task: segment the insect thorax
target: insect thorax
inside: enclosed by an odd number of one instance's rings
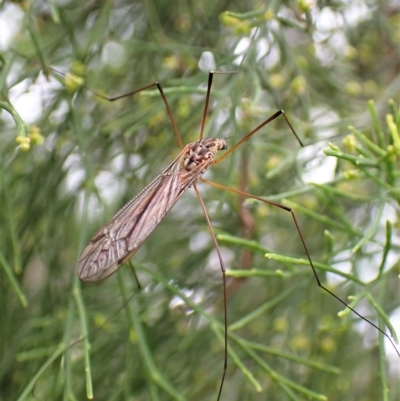
[[[227,145],[225,139],[203,138],[199,141],[194,142],[189,145],[187,153],[184,159],[182,164],[184,168],[188,171],[192,171],[195,167],[208,161],[209,162],[213,160],[217,152],[217,151],[227,149]]]

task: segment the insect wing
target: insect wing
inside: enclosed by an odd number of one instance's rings
[[[129,202],[117,213],[113,219],[102,227],[83,250],[77,262],[77,275],[83,281],[96,282],[109,276],[134,255],[146,239],[157,226],[192,182],[197,178],[198,174],[194,174],[191,180],[183,180],[179,169],[180,163],[185,152],[186,147],[171,164],[133,199]]]

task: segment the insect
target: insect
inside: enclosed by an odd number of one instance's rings
[[[213,78],[215,74],[231,74],[232,72],[211,71],[209,76],[199,140],[183,146],[176,124],[161,85],[157,82],[125,95],[107,99],[111,101],[157,86],[165,105],[175,133],[182,150],[174,160],[148,185],[135,197],[129,202],[106,224],[98,231],[83,250],[78,260],[76,269],[79,278],[86,282],[97,282],[111,275],[137,252],[140,247],[184,193],[191,187],[195,190],[204,213],[218,256],[221,267],[223,282],[224,320],[224,358],[223,371],[218,391],[217,400],[221,399],[227,369],[228,353],[227,293],[226,276],[226,269],[206,208],[197,188],[197,182],[200,181],[219,188],[278,207],[290,213],[309,263],[319,286],[330,294],[364,320],[373,326],[388,338],[398,353],[393,341],[376,325],[361,315],[322,284],[318,277],[301,231],[293,210],[283,205],[231,188],[216,184],[202,178],[203,173],[211,166],[220,162],[266,125],[280,116],[284,117],[291,131],[301,145],[301,141],[290,123],[283,110],[278,111],[246,135],[237,143],[228,150],[227,141],[222,138],[205,138],[203,134],[208,110]],[[226,151],[223,155],[218,157],[217,152]]]
[[[136,253],[143,243],[187,189],[192,186],[214,161],[216,153],[221,150],[228,149],[225,139],[202,138],[201,140],[186,145],[173,162],[146,187],[117,213],[112,220],[100,229],[83,251],[77,263],[77,274],[82,281],[94,282],[105,278],[113,273]]]

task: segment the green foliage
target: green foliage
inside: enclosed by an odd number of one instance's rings
[[[99,227],[161,171],[180,151],[159,91],[149,90],[110,103],[95,94],[117,96],[160,81],[185,144],[198,138],[209,69],[238,72],[233,75],[215,75],[204,135],[227,138],[229,147],[281,108],[307,146],[300,148],[283,118],[275,120],[206,174],[207,179],[292,207],[322,283],[394,338],[399,327],[399,186],[400,122],[398,90],[398,8],[382,2],[337,2],[277,1],[183,2],[77,1],[0,3],[0,24],[11,22],[18,28],[11,42],[3,42],[0,57],[0,204],[1,326],[0,400],[205,400],[216,400],[223,366],[223,310],[221,269],[202,210],[193,191],[189,190],[132,259],[143,288],[139,292],[133,275],[126,266],[103,283],[85,284],[78,281],[74,268],[79,252]],[[318,287],[289,212],[199,183],[227,266],[229,341],[227,374],[221,400],[396,400],[400,395],[398,380],[400,358],[383,336]]]

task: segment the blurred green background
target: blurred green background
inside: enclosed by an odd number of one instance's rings
[[[184,143],[198,139],[209,70],[238,71],[235,75],[215,75],[205,135],[227,138],[229,147],[279,109],[283,109],[306,146],[301,148],[282,117],[262,129],[222,163],[210,168],[205,178],[293,207],[322,283],[357,309],[388,333],[392,326],[400,328],[399,241],[399,75],[400,7],[396,1],[195,1],[114,1],[50,1],[0,2],[0,261],[1,267],[0,400],[85,400],[93,394],[94,400],[216,400],[223,367],[223,327],[222,278],[216,254],[202,210],[193,190],[188,191],[133,258],[143,289],[139,292],[129,267],[98,284],[79,283],[74,267],[80,251],[95,232],[176,157],[180,150],[160,94],[151,90],[110,103],[93,94],[121,95],[156,81],[161,81]],[[229,360],[221,401],[294,400],[399,400],[400,357],[375,329],[353,314],[337,317],[344,306],[317,286],[290,213],[199,183],[228,271]],[[49,67],[69,75],[67,80]]]

